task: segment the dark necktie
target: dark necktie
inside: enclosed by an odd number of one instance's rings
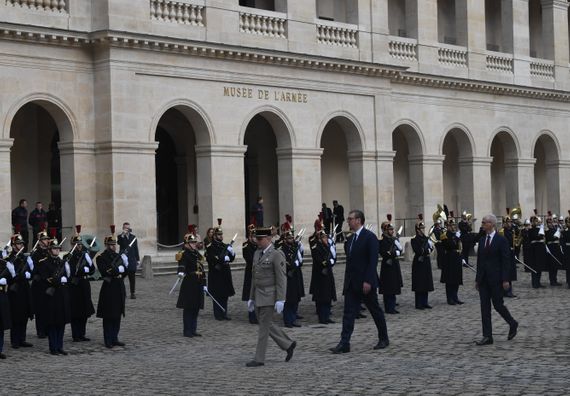
[[[486,241],[485,248],[488,249],[490,245],[491,240],[491,236],[489,235],[488,234]]]
[[[351,244],[349,250],[349,254],[351,254],[352,248],[358,236],[359,235],[355,233],[354,236],[353,241],[352,239]]]

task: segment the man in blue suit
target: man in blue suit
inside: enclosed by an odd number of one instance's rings
[[[350,352],[350,340],[354,327],[355,318],[360,312],[360,303],[364,303],[371,314],[377,327],[379,340],[374,349],[385,349],[389,344],[386,322],[383,312],[379,305],[377,293],[378,283],[377,267],[378,261],[378,240],[375,234],[363,227],[365,220],[363,212],[359,210],[352,210],[347,218],[350,229],[353,233],[345,243],[345,250],[347,259],[343,291],[345,298],[344,304],[343,325],[340,343],[330,350],[335,354]]]
[[[483,338],[475,343],[480,346],[493,344],[491,316],[491,302],[496,310],[510,326],[508,336],[508,340],[512,339],[517,335],[518,323],[511,315],[503,302],[503,289],[508,291],[509,285],[509,276],[511,256],[508,241],[496,232],[497,217],[491,214],[484,217],[482,221],[482,226],[485,232],[485,236],[479,240],[477,259],[476,286],[480,296]]]

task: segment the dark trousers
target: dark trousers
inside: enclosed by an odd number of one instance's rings
[[[27,225],[22,227],[20,231],[20,236],[21,234],[23,241],[24,239],[24,249],[23,253],[28,252],[29,236]]]
[[[329,320],[330,320],[331,307],[331,303],[329,302],[316,302],[317,310],[317,311],[319,322],[323,323]]]
[[[65,328],[65,325],[48,325],[46,329],[48,338],[49,346],[51,352],[59,351],[63,349],[63,340]]]
[[[127,273],[129,281],[130,292],[131,294],[135,294],[136,276],[136,271],[128,271]]]
[[[121,317],[113,318],[114,319],[103,318],[103,325],[104,341],[106,345],[112,345],[118,341],[118,336],[120,329]]]
[[[248,318],[250,323],[255,323],[257,322],[257,318],[255,312],[255,311],[251,312],[248,312]]]
[[[36,315],[35,318],[35,322],[36,332],[38,337],[42,337],[47,335],[47,332],[45,324],[44,325],[43,320],[38,318],[38,315]]]
[[[415,306],[416,308],[420,308],[424,307],[428,305],[428,292],[415,292]]]
[[[463,243],[465,244],[462,244],[462,250],[461,254],[466,263],[469,264],[469,256],[471,248],[471,244],[467,243]]]
[[[212,300],[213,308],[214,315],[216,319],[223,319],[227,317],[227,313],[228,297],[222,298],[218,298],[216,297],[220,305],[224,308],[225,312]]]
[[[71,323],[72,337],[74,339],[79,339],[86,336],[86,330],[87,318],[82,318],[80,319],[72,319]]]
[[[492,337],[491,305],[492,304],[495,309],[511,327],[515,322],[503,302],[503,290],[500,283],[489,284],[488,282],[481,282],[479,285],[480,303],[481,307],[482,325],[483,337]]]
[[[296,321],[297,317],[298,306],[298,302],[294,303],[286,301],[284,305],[283,316],[284,324],[287,325],[291,325]]]
[[[392,294],[385,294],[384,293],[383,298],[386,313],[387,312],[391,312],[395,311],[396,307],[396,295]]]
[[[183,332],[184,336],[190,336],[196,334],[197,328],[197,321],[198,317],[199,309],[183,309]]]
[[[558,270],[556,269],[551,269],[553,270],[549,270],[549,280],[551,285],[556,284],[557,282],[557,274]]]
[[[448,301],[452,301],[456,302],[460,299],[458,299],[458,295],[459,285],[454,285],[446,284],[446,296]]]
[[[378,333],[378,339],[388,341],[388,333],[384,314],[378,303],[378,294],[372,289],[368,294],[364,295],[360,293],[356,293],[352,291],[347,291],[345,295],[343,319],[343,324],[340,344],[345,345],[350,345],[350,339],[354,329],[354,324],[356,316],[360,313],[360,306],[361,302],[364,303],[374,320]]]
[[[567,264],[566,275],[566,283],[567,283],[569,287],[570,285],[570,264]]]
[[[539,271],[536,272],[538,273],[531,272],[531,278],[532,288],[539,288],[540,286],[541,276],[541,272]]]
[[[4,330],[0,330],[0,353],[4,352],[3,351],[4,343]]]
[[[25,342],[26,341],[26,337],[27,321],[19,323],[12,323],[12,326],[10,330],[11,345],[15,346],[19,346]]]

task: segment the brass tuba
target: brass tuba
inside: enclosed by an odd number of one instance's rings
[[[440,218],[444,224],[447,220],[447,217],[443,208],[439,203],[437,206],[437,210],[433,213],[432,218],[434,223],[438,223],[437,222]]]
[[[518,220],[520,221],[522,217],[522,210],[519,203],[519,205],[518,206],[511,210],[509,215],[510,217],[513,221]]]

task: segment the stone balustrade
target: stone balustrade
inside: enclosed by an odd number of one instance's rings
[[[539,77],[544,78],[550,79],[554,79],[555,73],[554,62],[547,60],[533,60],[530,64],[530,72],[531,76]]]
[[[358,48],[358,26],[350,24],[335,22],[325,22],[320,20],[316,25],[317,31],[317,39],[318,43],[323,44],[346,47]]]
[[[240,32],[245,33],[269,37],[280,38],[287,38],[286,28],[287,24],[287,18],[286,14],[282,13],[259,10],[256,9],[255,12],[240,12],[239,17],[239,24]]]
[[[64,0],[6,0],[6,5],[16,7],[25,8],[33,10],[54,12],[63,13],[67,13],[67,2]]]
[[[204,26],[203,19],[203,14],[204,6],[190,3],[186,1],[156,0],[150,0],[150,16],[152,20],[164,21],[167,22],[197,26]]]
[[[405,38],[397,37],[391,37],[389,43],[389,53],[392,58],[411,61],[417,61],[417,40]]]
[[[512,56],[497,54],[488,54],[486,57],[486,66],[487,70],[494,71],[509,73],[514,73],[513,64],[513,58]]]
[[[448,45],[441,45],[438,49],[438,58],[440,63],[444,65],[456,67],[468,67],[467,56],[467,48],[463,47]]]

